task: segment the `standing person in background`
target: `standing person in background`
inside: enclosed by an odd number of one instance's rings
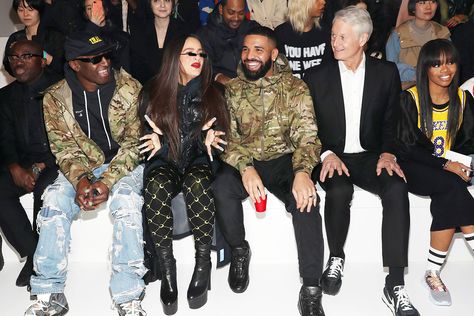
[[[438,7],[438,0],[408,0],[408,13],[416,18],[406,21],[392,31],[386,45],[386,54],[387,60],[395,63],[399,71],[403,90],[412,86],[416,83],[416,65],[421,47],[427,42],[433,39],[440,38],[450,38],[450,31],[445,27],[436,22],[432,21]]]
[[[336,295],[341,288],[345,261],[344,246],[347,238],[351,215],[351,204],[355,185],[380,197],[383,205],[382,230],[382,252],[383,266],[389,268],[382,294],[383,300],[395,316],[419,316],[418,311],[410,301],[404,280],[404,270],[408,263],[408,247],[410,220],[408,193],[403,172],[397,162],[395,136],[395,110],[399,107],[400,81],[398,71],[393,63],[368,56],[364,53],[364,48],[371,35],[373,26],[368,12],[353,5],[336,12],[332,28],[331,43],[335,59],[308,72],[305,78],[312,95],[322,147],[322,164],[317,167],[313,173],[314,181],[318,180],[325,191],[325,226],[330,255],[320,283],[325,294]]]
[[[424,277],[432,302],[437,305],[451,305],[451,295],[440,276],[441,269],[446,259],[451,242],[457,227],[460,228],[469,247],[474,250],[474,198],[466,188],[472,177],[472,167],[446,159],[446,153],[451,150],[465,155],[474,154],[474,99],[469,93],[458,88],[459,70],[459,55],[452,43],[444,38],[427,42],[421,49],[417,66],[417,85],[402,93],[400,106],[401,112],[398,131],[398,137],[401,145],[400,164],[406,176],[409,192],[431,198],[430,210],[433,218],[430,230],[430,246],[426,271]]]
[[[147,134],[141,138],[145,141],[141,146],[143,152],[149,152],[144,173],[144,204],[143,211],[162,275],[160,295],[164,313],[168,315],[175,314],[178,308],[178,299],[176,261],[173,254],[172,237],[174,220],[171,205],[172,199],[182,191],[185,199],[188,220],[194,237],[196,263],[193,275],[187,291],[187,298],[191,309],[201,308],[207,301],[207,293],[211,285],[211,263],[210,254],[214,228],[215,207],[211,187],[213,177],[211,165],[212,156],[220,153],[212,148],[222,149],[224,142],[221,138],[228,129],[228,116],[224,96],[224,87],[213,81],[210,62],[198,38],[193,35],[187,37],[183,36],[173,41],[165,50],[162,69],[158,75],[152,79],[142,92],[142,112],[150,117],[141,125]],[[216,130],[216,124],[220,130]]]
[[[250,15],[250,19],[255,21],[261,25],[269,28],[273,30],[274,29],[281,24],[285,22],[288,8],[288,0],[246,0]]]
[[[48,67],[57,73],[63,75],[64,53],[64,35],[53,29],[44,26],[41,22],[41,17],[45,8],[45,4],[43,0],[13,0],[13,7],[25,28],[10,35],[7,41],[5,52],[16,41],[25,39],[34,41],[40,44],[44,49],[43,53]],[[6,70],[13,76],[6,55],[3,60],[3,64]]]
[[[240,60],[240,55],[244,37],[248,30],[249,30],[259,25],[254,21],[249,21],[245,19],[245,0],[222,0],[210,16],[207,25],[199,29],[197,33],[202,40],[203,48],[209,56],[212,63],[213,69],[214,80],[224,84],[237,76],[237,67]]]
[[[0,151],[1,155],[0,186],[0,202],[2,206],[0,213],[0,226],[6,238],[22,258],[26,257],[26,262],[16,281],[16,286],[24,286],[29,285],[31,275],[33,271],[33,256],[38,238],[36,223],[36,219],[42,204],[41,198],[46,187],[56,179],[58,172],[58,168],[55,162],[55,158],[51,152],[44,124],[42,107],[43,91],[56,82],[60,80],[60,76],[46,68],[46,61],[43,57],[42,48],[38,43],[27,40],[18,40],[5,52],[12,72],[16,80],[0,90]],[[33,192],[33,228],[20,201],[20,196]]]
[[[451,36],[451,38],[460,55],[460,81],[461,83],[473,77],[474,77],[474,16],[468,21],[458,26]]]
[[[153,20],[147,19],[142,20],[140,26],[137,26],[136,33],[131,34],[131,75],[143,84],[145,84],[154,76],[159,72],[161,67],[164,49],[174,39],[187,33],[185,25],[171,16],[176,4],[175,0],[149,0],[148,3],[153,14]]]
[[[326,0],[290,0],[288,8],[288,21],[284,23],[275,29],[275,33],[278,43],[278,49],[281,54],[285,55],[288,60],[293,73],[296,77],[301,78],[308,69],[319,66],[327,59],[332,57],[330,46],[330,30],[320,25],[320,20],[325,8]]]

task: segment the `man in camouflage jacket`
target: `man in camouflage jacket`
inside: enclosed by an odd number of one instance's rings
[[[77,32],[66,41],[65,48],[67,63],[65,67],[65,79],[49,88],[44,96],[44,117],[51,149],[61,170],[57,180],[47,188],[43,197],[44,202],[37,219],[40,235],[34,259],[35,275],[31,279],[31,294],[38,296],[24,315],[62,315],[68,311],[67,301],[63,293],[65,287],[71,223],[81,210],[92,211],[104,205],[109,209],[113,220],[112,271],[110,291],[119,315],[131,315],[128,311],[135,310],[134,315],[144,316],[145,312],[140,308],[140,299],[144,290],[143,274],[147,271],[143,263],[141,197],[143,167],[139,165],[139,121],[137,115],[137,101],[141,85],[124,71],[113,72],[110,63],[110,53],[113,47],[99,36],[83,32]]]
[[[291,70],[285,57],[278,54],[273,30],[265,27],[259,27],[248,32],[245,38],[237,77],[228,83],[226,95],[231,118],[231,125],[227,148],[223,158],[226,163],[217,175],[213,185],[216,204],[216,215],[223,233],[232,250],[232,257],[228,281],[232,290],[237,293],[245,291],[249,281],[248,271],[251,252],[244,233],[242,200],[249,196],[254,203],[266,198],[265,187],[284,203],[288,212],[292,214],[298,252],[300,276],[303,280],[298,306],[302,315],[324,315],[321,303],[321,290],[319,286],[319,279],[322,273],[323,247],[321,220],[315,186],[310,177],[313,169],[319,161],[321,144],[317,136],[317,129],[311,97],[305,83],[292,75]]]

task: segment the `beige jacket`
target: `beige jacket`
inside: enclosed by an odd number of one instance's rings
[[[287,10],[287,0],[247,0],[247,4],[250,12],[250,18],[255,21],[264,26],[274,29],[285,21]]]

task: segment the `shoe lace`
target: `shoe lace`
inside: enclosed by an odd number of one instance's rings
[[[398,286],[394,287],[393,291],[395,298],[396,303],[396,307],[397,311],[400,307],[403,311],[411,310],[415,309],[411,303],[407,292],[403,286]]]
[[[246,259],[246,257],[244,256],[236,256],[234,259],[234,270],[235,270],[237,274],[242,275],[243,273],[244,263]]]
[[[140,301],[136,300],[133,300],[133,301],[125,303],[120,304],[120,308],[127,314],[124,315],[137,316],[145,316],[147,315],[145,311],[143,310],[141,306]]]
[[[30,307],[29,310],[36,312],[37,311],[41,311],[45,312],[48,310],[49,306],[49,302],[46,302],[38,299],[34,301]]]
[[[305,304],[308,310],[309,314],[310,315],[315,314],[317,310],[318,311],[320,297],[313,295],[305,295],[304,298]]]
[[[447,292],[447,288],[441,279],[438,273],[433,271],[431,271],[426,274],[425,279],[427,283],[431,290],[435,290],[445,292]]]
[[[343,267],[343,260],[342,258],[333,257],[331,260],[330,264],[328,268],[328,277],[331,277],[336,278],[340,276],[338,275],[342,275]]]

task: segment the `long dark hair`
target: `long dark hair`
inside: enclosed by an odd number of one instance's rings
[[[461,101],[458,95],[459,73],[459,62],[460,58],[457,50],[453,44],[448,39],[436,39],[428,42],[422,47],[419,56],[416,71],[417,86],[420,105],[420,127],[423,132],[430,140],[433,134],[433,129],[432,112],[433,114],[431,95],[430,96],[428,73],[429,69],[434,66],[449,62],[457,65],[457,69],[452,81],[448,87],[449,101],[449,107],[447,129],[447,138],[453,143],[456,135],[459,123],[461,108]]]
[[[197,35],[180,36],[174,40],[165,48],[160,72],[156,76],[152,78],[149,84],[149,104],[146,112],[162,131],[169,143],[169,157],[175,161],[179,161],[181,144],[179,133],[179,114],[177,102],[177,96],[180,72],[181,67],[180,62],[180,55],[187,38],[192,37],[202,42]],[[202,121],[194,136],[198,136],[204,124],[216,116],[219,129],[227,133],[229,126],[229,115],[226,108],[223,87],[219,88],[217,83],[213,82],[211,63],[209,59],[204,59],[201,74],[201,98],[200,109],[202,113]]]

